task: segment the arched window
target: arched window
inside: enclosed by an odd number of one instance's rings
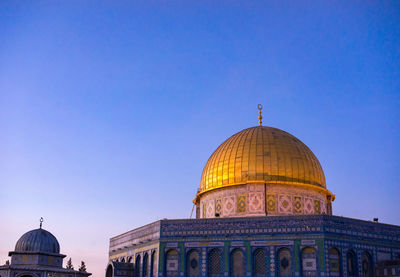
[[[280,248],[278,252],[278,276],[281,277],[291,277],[292,275],[292,260],[290,250],[287,248]]]
[[[355,253],[353,250],[349,250],[347,254],[347,273],[348,277],[353,277],[358,276],[357,268],[356,257]]]
[[[341,262],[340,255],[339,251],[335,248],[331,248],[329,251],[329,256],[328,254],[329,262],[329,272],[330,272],[329,276],[336,277],[340,277],[342,276],[341,271]]]
[[[113,277],[113,269],[111,264],[109,265],[108,266],[106,272],[106,277]]]
[[[145,277],[149,277],[148,259],[148,255],[146,252],[143,258],[143,267],[142,272],[143,272],[142,276]]]
[[[200,266],[199,255],[198,251],[194,250],[192,250],[187,253],[186,271],[186,275],[189,277],[196,277],[200,276]]]
[[[172,249],[173,250],[169,250],[166,254],[166,276],[169,277],[178,276],[178,272],[179,258],[178,253],[176,250]]]
[[[231,254],[230,265],[230,276],[233,277],[240,277],[244,276],[244,257],[243,252],[239,249],[234,249]]]
[[[267,260],[266,253],[264,249],[259,248],[254,251],[253,260],[253,275],[251,276],[260,277],[265,277],[267,273]]]
[[[140,276],[141,272],[141,258],[139,254],[136,258],[135,267],[135,277],[140,277],[141,275]]]
[[[317,277],[318,275],[317,269],[316,254],[316,250],[311,247],[307,247],[302,250],[301,254],[302,262],[302,276],[304,276]]]
[[[366,251],[365,251],[362,257],[362,273],[363,277],[373,277],[373,267],[372,258],[370,254]]]
[[[209,252],[208,259],[208,276],[211,277],[220,277],[222,273],[222,258],[221,251],[218,249],[214,248]]]
[[[154,250],[153,253],[151,255],[150,270],[150,277],[152,277],[156,275],[155,270],[156,269],[155,264],[155,257],[156,253]]]
[[[125,262],[125,258],[121,258],[120,262],[123,263]]]
[[[127,261],[128,263],[132,263],[132,257],[128,257]]]

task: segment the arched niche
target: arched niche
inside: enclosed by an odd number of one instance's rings
[[[186,276],[191,277],[199,277],[200,275],[200,255],[198,251],[194,249],[191,250],[186,253]]]
[[[150,277],[156,276],[156,265],[155,267],[156,259],[156,251],[154,251],[151,253],[150,268]]]
[[[149,257],[147,253],[145,253],[143,257],[142,270],[142,276],[145,277],[149,277]]]
[[[291,253],[289,249],[285,247],[283,247],[278,250],[277,255],[277,265],[278,277],[292,277],[293,273],[292,272],[292,257]]]
[[[263,277],[267,276],[267,257],[265,249],[259,248],[253,252],[253,272],[252,276],[257,277]]]
[[[141,275],[141,256],[139,255],[137,255],[135,262],[135,277],[140,277]]]
[[[222,257],[221,250],[216,248],[214,248],[209,251],[207,260],[208,264],[208,275],[206,276],[213,277],[219,277],[223,274],[222,265]]]
[[[166,261],[165,267],[166,277],[173,277],[178,276],[179,264],[179,258],[178,251],[174,250],[176,249],[172,249],[167,252],[166,253],[166,257],[165,261]]]
[[[242,250],[238,248],[237,248],[233,250],[230,255],[230,276],[233,277],[243,277],[245,274],[244,258],[244,254]]]
[[[365,277],[372,277],[374,276],[373,263],[371,254],[367,251],[366,251],[363,253],[361,265],[362,269],[362,276]]]
[[[329,272],[329,276],[336,277],[340,277],[342,276],[341,269],[342,268],[341,263],[341,258],[340,251],[336,248],[331,248],[328,253],[328,258]]]
[[[317,253],[315,249],[311,247],[305,247],[301,252],[301,258],[302,276],[312,277],[316,277],[318,276],[317,265]]]
[[[348,250],[346,257],[347,267],[347,276],[350,277],[354,277],[358,276],[357,264],[356,253],[352,250]]]
[[[106,271],[106,275],[104,276],[109,277],[113,277],[113,268],[111,264],[110,263],[107,267]]]

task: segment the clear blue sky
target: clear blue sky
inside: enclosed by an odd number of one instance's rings
[[[319,159],[324,169],[328,188],[336,195],[334,214],[369,220],[378,216],[381,222],[400,225],[400,21],[400,3],[396,1],[327,1],[280,1],[1,1],[0,9],[0,263],[4,263],[18,238],[25,232],[38,226],[40,216],[45,218],[44,227],[59,238],[62,253],[71,256],[76,268],[82,259],[95,277],[104,276],[110,237],[158,219],[189,217],[192,206],[191,202],[198,186],[203,166],[216,147],[233,133],[257,124],[257,103],[264,105],[264,123],[290,132],[309,146]]]

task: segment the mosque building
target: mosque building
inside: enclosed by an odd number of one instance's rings
[[[109,262],[106,268],[106,277],[150,277],[154,276],[163,277],[179,276],[196,277],[245,277],[336,276],[360,276],[371,277],[375,275],[376,265],[382,262],[400,259],[400,226],[336,216],[332,215],[332,206],[335,196],[327,187],[323,170],[317,158],[307,146],[293,135],[276,128],[262,126],[261,108],[259,104],[259,126],[249,128],[236,133],[221,144],[209,158],[203,170],[199,188],[193,202],[196,210],[196,219],[160,220],[116,236],[110,239]],[[400,276],[400,267],[391,276]]]
[[[7,262],[4,266],[0,266],[0,277],[87,277],[91,275],[90,273],[63,268],[63,259],[67,256],[60,253],[60,246],[55,236],[42,228],[42,221],[41,219],[40,228],[32,230],[24,234],[17,242],[14,251],[9,252],[9,256],[11,257],[11,263]]]

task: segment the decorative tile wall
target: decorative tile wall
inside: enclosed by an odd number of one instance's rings
[[[290,215],[313,214],[323,214],[327,213],[327,202],[324,193],[300,187],[295,187],[283,184],[266,184],[250,184],[234,186],[212,191],[203,195],[200,201],[200,208],[201,218],[213,218],[217,214],[221,217],[251,216],[276,215]]]

